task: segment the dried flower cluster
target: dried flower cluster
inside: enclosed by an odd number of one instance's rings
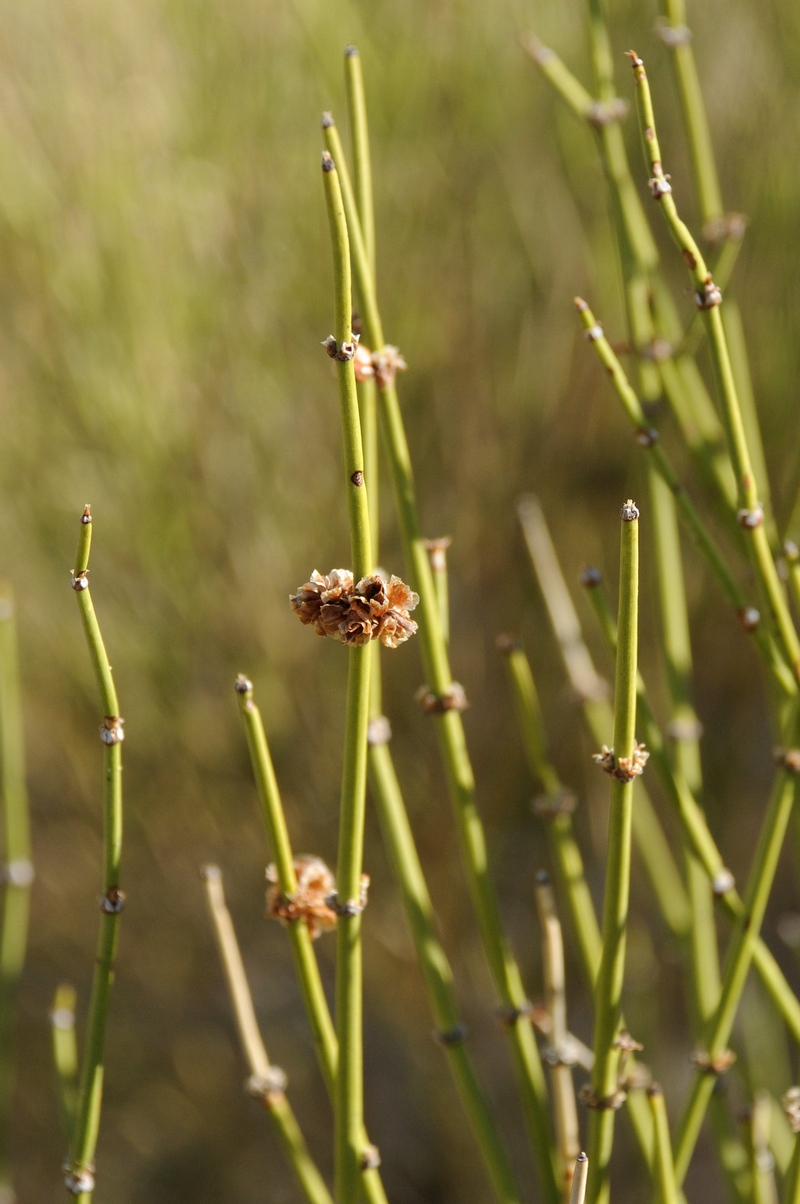
[[[350,570],[335,569],[325,576],[314,570],[310,579],[290,600],[293,609],[302,623],[313,626],[318,635],[333,637],[348,645],[361,645],[378,638],[385,647],[395,648],[416,632],[417,624],[408,616],[419,601],[418,595],[412,591],[396,575],[386,579],[378,573],[363,578],[355,585]]]
[[[800,1087],[794,1085],[786,1092],[782,1098],[782,1103],[785,1114],[794,1133],[800,1132]]]
[[[328,900],[335,891],[335,880],[331,871],[322,859],[313,855],[301,854],[295,858],[293,864],[297,879],[297,891],[290,896],[285,896],[281,893],[276,866],[272,863],[267,868],[266,877],[269,884],[267,895],[267,914],[271,917],[290,922],[305,918],[312,940],[336,926],[337,918],[335,911],[328,905]]]
[[[290,895],[282,895],[276,866],[272,863],[267,867],[266,877],[269,884],[267,892],[267,915],[287,923],[305,919],[312,941],[323,932],[333,929],[337,922],[337,910],[336,883],[333,873],[322,859],[314,855],[300,854],[294,858],[293,865],[297,881],[297,890]],[[370,877],[362,873],[360,884],[360,896],[357,904],[359,912],[366,906]]]
[[[397,372],[405,371],[407,366],[405,361],[397,346],[387,344],[379,351],[371,352],[367,347],[359,346],[356,337],[355,368],[356,380],[360,383],[374,378],[379,388],[384,389],[394,385]]]
[[[646,750],[644,744],[636,743],[631,757],[622,757],[617,762],[613,749],[603,745],[600,753],[594,754],[592,758],[605,772],[623,782],[629,782],[642,774],[650,754]]]

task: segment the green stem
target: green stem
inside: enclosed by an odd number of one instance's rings
[[[711,883],[720,906],[730,920],[737,923],[744,914],[744,903],[735,888],[733,876],[725,866],[720,852],[708,827],[705,816],[685,778],[668,754],[665,739],[651,709],[646,688],[640,673],[638,684],[638,711],[647,748],[664,790],[680,821],[684,838]],[[777,1010],[789,1028],[796,1042],[800,1043],[800,1004],[774,957],[763,940],[758,936],[753,949],[754,965]],[[616,626],[607,595],[601,587],[603,577],[595,570],[586,570],[584,581],[590,588],[589,597],[612,656],[616,648]]]
[[[662,278],[655,246],[630,168],[618,123],[625,109],[617,100],[596,101],[553,51],[531,36],[522,42],[539,68],[575,115],[593,130],[601,161],[612,193],[611,211],[625,276],[648,282],[652,291],[657,329],[666,359],[659,358],[659,367],[667,397],[684,438],[703,480],[707,483],[722,513],[729,519],[735,511],[735,492],[730,463],[721,440],[720,424],[701,377],[693,361],[679,349],[674,360],[670,358],[670,348],[684,342],[683,329],[669,291]],[[591,30],[602,30],[603,19],[601,6],[594,5]],[[609,64],[601,83],[607,96],[613,96],[614,89]],[[625,288],[626,301],[632,326],[644,330],[640,314],[634,323],[629,288]],[[650,348],[641,344],[635,335],[635,349],[639,355],[655,352],[659,340]],[[607,44],[607,33],[599,34]],[[608,54],[600,57],[609,63]]]
[[[760,501],[720,308],[721,294],[715,285],[698,245],[678,213],[671,187],[664,173],[649,85],[643,62],[634,52],[630,51],[637,88],[646,159],[652,175],[651,190],[664,216],[674,240],[682,253],[694,285],[696,302],[704,316],[728,446],[738,486],[741,523],[746,533],[752,562],[758,576],[794,676],[800,675],[800,640],[794,627],[783,587],[778,576],[763,521],[763,502]]]
[[[74,1121],[77,1099],[78,1054],[75,1027],[75,1008],[77,996],[75,989],[71,985],[63,984],[56,989],[53,1006],[50,1014],[54,1065],[64,1128],[69,1137]]]
[[[662,477],[651,467],[648,476],[651,505],[661,637],[671,709],[670,722],[674,741],[677,766],[695,796],[703,786],[699,738],[699,723],[691,698],[692,655],[677,515],[674,495]],[[719,960],[711,886],[703,867],[690,845],[684,843],[688,892],[693,919],[690,929],[692,1008],[695,1032],[699,1033],[716,1005],[719,993]]]
[[[565,582],[540,505],[532,495],[527,495],[519,502],[519,514],[526,542],[570,682],[579,700],[589,732],[598,746],[608,742],[613,726],[613,713],[606,699],[606,687],[595,668],[583,638],[577,614]],[[686,935],[691,919],[688,900],[681,876],[650,799],[642,786],[633,816],[633,830],[638,852],[660,911],[671,932],[681,940]]]
[[[565,900],[588,986],[593,989],[600,960],[601,934],[590,892],[586,881],[582,857],[575,835],[571,815],[565,805],[569,797],[545,751],[541,710],[529,661],[521,646],[505,637],[501,647],[510,679],[517,716],[531,772],[542,785],[546,797],[538,811],[543,812],[546,835],[559,886]]]
[[[552,1204],[559,1200],[558,1178],[554,1164],[544,1074],[531,1024],[526,1016],[527,1002],[520,972],[503,931],[496,897],[490,878],[485,837],[475,800],[475,785],[460,714],[453,709],[436,716],[437,733],[458,826],[462,853],[484,948],[504,1012],[512,1018],[508,1031],[527,1118],[547,1200]],[[453,682],[431,569],[420,526],[412,467],[405,430],[394,383],[387,381],[379,389],[380,418],[409,576],[419,596],[419,633],[429,689],[442,704],[449,698]],[[322,125],[328,149],[335,155],[339,170],[354,267],[364,311],[364,326],[368,344],[376,350],[384,347],[383,332],[354,196],[344,162],[335,125],[327,116]]]
[[[370,719],[376,721],[375,739],[370,738],[369,762],[375,805],[393,870],[401,894],[415,950],[429,996],[435,1024],[467,1116],[486,1166],[496,1199],[502,1204],[517,1204],[519,1195],[508,1160],[465,1040],[466,1030],[460,1021],[451,967],[438,935],[433,908],[388,743],[388,721],[382,717],[382,681],[379,643],[373,645],[370,697]],[[360,61],[356,48],[349,47],[345,59],[348,107],[353,131],[355,195],[359,219],[367,244],[365,250],[374,280],[375,256],[370,154]],[[373,377],[358,384],[366,476],[370,484],[373,563],[379,563],[379,535],[375,514],[378,473],[376,384]],[[427,541],[437,587],[443,631],[447,632],[449,613],[445,548],[450,540]]]
[[[345,50],[345,82],[347,107],[351,124],[353,151],[353,179],[357,211],[372,279],[376,281],[376,243],[371,161],[367,111],[360,55],[356,47],[351,45]]]
[[[260,711],[254,700],[252,683],[241,674],[236,683],[236,691],[244,724],[251,764],[264,819],[270,852],[275,863],[280,892],[286,898],[298,890],[290,842],[282,803]],[[311,937],[305,920],[289,922],[286,926],[306,1015],[311,1029],[320,1068],[330,1097],[334,1099],[338,1057],[337,1037],[326,998]],[[386,1198],[377,1169],[368,1169],[362,1175],[363,1193],[369,1204],[386,1204]],[[359,1147],[362,1152],[370,1143],[366,1132],[361,1129]]]
[[[715,281],[721,289],[726,285],[740,246],[745,222],[736,216],[726,221],[711,137],[691,37],[686,27],[686,10],[684,0],[664,0],[665,40],[670,47],[689,150],[702,227],[706,238],[715,243],[727,238],[715,268]],[[753,392],[740,312],[735,300],[728,300],[723,317],[728,341],[731,352],[748,442],[761,490],[768,536],[774,549],[778,542],[771,504],[769,483],[758,416]]]
[[[623,406],[628,417],[635,429],[638,443],[648,454],[654,467],[674,495],[681,516],[693,540],[703,555],[725,596],[733,608],[739,622],[747,631],[752,632],[758,647],[779,688],[788,696],[794,694],[797,688],[793,677],[767,632],[759,622],[758,612],[748,605],[714,540],[678,478],[669,459],[658,441],[658,434],[649,427],[642,406],[609,342],[588,305],[580,297],[575,302],[581,320]]]
[[[367,644],[350,647],[337,868],[338,921],[337,928],[336,1022],[339,1055],[335,1100],[335,1195],[337,1204],[355,1204],[361,1183],[360,1138],[363,1128],[362,972],[361,945],[361,874],[365,812],[371,654]],[[337,358],[347,495],[354,581],[364,578],[371,570],[371,537],[355,374],[352,359]],[[338,350],[352,344],[352,300],[349,239],[338,175],[333,159],[326,151],[323,155],[323,173],[334,263],[335,337]]]
[[[629,899],[634,777],[614,777],[612,782],[602,931],[603,945],[595,992],[594,1050],[595,1062],[592,1077],[593,1106],[590,1119],[588,1200],[590,1204],[608,1200],[610,1159],[613,1144],[615,1107],[611,1105],[618,1090],[619,1050],[614,1046],[620,1024]],[[632,766],[636,745],[635,734],[638,631],[638,512],[630,501],[622,509],[618,634],[615,689],[613,758],[615,770],[624,773],[624,762]]]
[[[720,1000],[706,1032],[704,1056],[709,1066],[717,1065],[726,1052],[726,1047],[750,966],[777,866],[778,859],[797,790],[798,776],[786,767],[778,776],[763,823],[745,894],[743,913],[734,932],[725,961]],[[693,1077],[688,1101],[679,1128],[676,1143],[676,1172],[681,1185],[688,1169],[714,1082],[714,1075],[700,1065]],[[791,729],[793,739],[798,739],[796,703]]]
[[[522,648],[506,635],[497,641],[506,658],[521,732],[532,774],[544,787],[546,794],[534,807],[542,816],[559,887],[566,901],[586,983],[590,991],[594,991],[600,962],[602,938],[593,903],[586,881],[582,856],[575,836],[570,809],[570,794],[563,786],[554,767],[546,757],[542,720],[530,665]],[[650,1164],[652,1148],[652,1127],[646,1103],[640,1093],[630,1093],[626,1102],[637,1139],[646,1162]]]
[[[101,1114],[104,1073],[104,1048],[119,923],[124,897],[119,887],[123,826],[122,773],[121,745],[123,730],[115,687],[88,585],[88,567],[92,530],[91,512],[87,505],[81,518],[81,529],[73,581],[87,642],[99,685],[103,719],[100,731],[104,746],[104,834],[102,914],[92,986],[84,1056],[67,1169],[67,1182],[71,1194],[84,1201],[90,1200],[94,1183],[93,1167]]]
[[[438,935],[433,908],[414,841],[400,787],[388,745],[373,741],[370,746],[370,774],[379,821],[403,902],[417,957],[427,990],[439,1038],[446,1054],[463,1104],[488,1171],[496,1199],[510,1204],[520,1199],[507,1158],[465,1042],[466,1030],[461,1021],[455,994],[452,970]]]
[[[656,1184],[658,1204],[678,1204],[680,1197],[676,1182],[667,1115],[662,1090],[656,1082],[648,1088],[647,1094],[654,1123],[655,1141],[654,1175]]]
[[[206,898],[233,1010],[240,1042],[250,1077],[247,1085],[248,1093],[261,1101],[271,1118],[277,1137],[296,1176],[308,1204],[332,1204],[332,1198],[310,1154],[293,1111],[285,1095],[286,1082],[283,1073],[271,1064],[259,1028],[241,954],[230,914],[226,905],[221,871],[215,866],[208,866],[203,870]]]
[[[800,1204],[800,1135],[795,1134],[793,1151],[784,1185],[782,1204]]]
[[[14,1043],[18,990],[27,948],[31,884],[33,880],[27,791],[25,777],[25,751],[14,601],[10,590],[3,588],[0,592],[0,785],[2,789],[5,893],[2,932],[0,936],[0,1183],[11,1187],[13,1177],[8,1143],[10,1122],[13,1111],[14,1073]]]

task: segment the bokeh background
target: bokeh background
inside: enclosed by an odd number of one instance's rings
[[[92,584],[126,719],[125,908],[109,1038],[96,1204],[281,1204],[299,1198],[262,1112],[242,1091],[244,1075],[202,897],[199,866],[221,864],[269,1050],[290,1075],[291,1098],[322,1167],[331,1167],[331,1121],[280,928],[264,919],[266,847],[232,689],[238,670],[253,677],[266,720],[296,848],[334,859],[346,657],[296,623],[286,597],[311,572],[348,561],[335,381],[319,343],[331,330],[331,270],[319,169],[321,109],[343,116],[342,48],[355,40],[364,58],[374,152],[380,291],[386,329],[410,363],[400,385],[427,535],[451,535],[454,667],[472,702],[466,722],[503,910],[533,998],[542,990],[532,880],[547,859],[494,638],[505,629],[522,633],[538,675],[555,761],[581,799],[578,823],[596,897],[601,898],[605,793],[562,674],[515,522],[515,499],[527,489],[541,496],[571,581],[589,560],[615,575],[618,504],[644,493],[638,452],[576,324],[570,299],[584,292],[616,338],[624,335],[604,186],[590,137],[555,100],[520,48],[518,34],[533,27],[588,82],[584,5],[577,0],[439,0],[116,0],[2,0],[0,29],[0,562],[18,597],[36,866],[30,950],[21,993],[17,1089],[11,1138],[20,1201],[60,1200],[63,1149],[51,1062],[47,1012],[58,981],[78,986],[82,1026],[94,953],[100,873],[101,759],[96,694],[69,579],[81,508],[89,500],[95,514]],[[689,12],[728,206],[751,218],[734,285],[742,302],[778,515],[785,526],[797,492],[800,277],[797,145],[800,134],[800,8],[786,0],[727,0]],[[370,816],[365,857],[373,885],[365,924],[367,1117],[393,1204],[477,1204],[490,1196],[439,1050],[376,825]],[[469,906],[431,728],[411,702],[422,674],[413,642],[385,658],[395,754],[472,1039],[530,1201],[536,1193],[505,1046],[492,1017],[494,998]],[[769,785],[771,737],[759,667],[690,548],[686,553],[709,812],[728,865],[743,875]],[[675,1108],[689,1072],[689,1040],[678,959],[636,871],[626,1012]],[[668,162],[683,211],[695,215],[666,49],[655,35],[656,5],[623,0],[611,5],[621,95],[631,92],[621,52],[632,44],[648,59]],[[784,1037],[751,989],[737,1034],[740,1098],[755,1059],[778,1092],[790,1083]],[[789,849],[767,920],[767,937],[795,982],[796,877]],[[659,681],[646,520],[644,513],[643,658],[651,680]],[[382,498],[383,563],[400,572],[400,552],[388,494]],[[623,1139],[618,1171],[627,1199],[643,1198],[643,1175]],[[585,1038],[592,1022],[570,954],[571,1024]],[[686,318],[685,274],[656,227]],[[714,1200],[702,1145],[693,1184]],[[328,982],[334,946],[330,937],[317,945]],[[624,127],[638,171],[635,121]],[[609,666],[584,610],[600,668]]]

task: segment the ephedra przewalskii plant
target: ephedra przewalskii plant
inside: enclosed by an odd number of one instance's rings
[[[103,888],[100,897],[101,918],[80,1081],[72,1124],[69,1154],[65,1169],[68,1194],[88,1202],[94,1189],[94,1158],[98,1137],[103,1094],[105,1041],[120,916],[124,903],[124,895],[120,888],[120,874],[123,829],[122,784],[122,745],[124,730],[111,669],[90,593],[88,571],[92,532],[92,514],[87,504],[81,517],[81,530],[72,581],[99,690],[102,715],[100,734],[103,746]]]
[[[704,326],[683,322],[660,272],[659,256],[630,166],[620,124],[626,106],[616,98],[611,45],[601,6],[591,0],[589,24],[596,94],[585,89],[553,53],[531,40],[529,52],[574,112],[593,127],[611,190],[629,332],[639,378],[635,386],[586,302],[578,301],[581,320],[647,456],[659,601],[671,713],[668,739],[662,734],[636,666],[638,512],[630,502],[623,508],[619,616],[613,620],[595,572],[584,575],[617,665],[613,716],[582,639],[538,505],[530,499],[521,509],[525,533],[567,667],[599,751],[597,761],[613,778],[602,931],[598,924],[570,816],[572,805],[547,757],[530,664],[513,638],[503,641],[531,767],[546,791],[539,812],[547,827],[559,899],[571,924],[594,1005],[594,1051],[587,1051],[568,1030],[559,954],[557,904],[541,880],[538,903],[545,934],[548,1004],[532,1010],[499,918],[461,717],[466,693],[452,678],[447,645],[447,605],[440,546],[435,578],[418,517],[414,477],[394,378],[404,359],[384,338],[375,285],[376,254],[366,116],[358,56],[351,48],[346,55],[346,81],[354,135],[354,179],[351,183],[334,120],[326,113],[324,174],[334,253],[336,300],[335,332],[325,343],[339,374],[352,568],[314,575],[292,600],[300,619],[351,646],[337,884],[311,904],[306,885],[308,866],[292,856],[261,722],[246,678],[237,684],[275,863],[270,908],[289,928],[302,988],[335,1109],[336,1204],[382,1196],[362,1118],[360,1007],[361,855],[368,742],[375,799],[440,1032],[498,1199],[518,1198],[496,1129],[465,1050],[448,964],[439,950],[430,904],[387,742],[375,635],[391,647],[413,629],[407,587],[371,576],[378,543],[370,529],[365,490],[377,481],[376,409],[412,586],[419,592],[419,637],[428,681],[420,700],[436,724],[479,929],[500,998],[500,1013],[515,1061],[544,1199],[608,1200],[616,1108],[626,1103],[655,1199],[677,1201],[714,1084],[733,1061],[727,1044],[751,962],[794,1039],[800,1043],[800,1006],[759,932],[797,786],[798,637],[775,560],[775,528],[767,490],[755,484],[764,462],[750,395],[735,379],[745,371],[735,318],[727,324],[719,282],[732,268],[742,224],[723,220],[713,183],[694,63],[678,4],[669,4],[663,40],[674,50],[694,165],[704,172],[702,209],[712,234],[729,236],[716,280],[677,209],[660,158],[653,108],[641,59],[632,54],[653,202],[662,210],[691,274],[695,304]],[[781,734],[780,768],[743,895],[739,894],[704,815],[700,799],[699,727],[691,705],[692,669],[676,527],[678,516],[763,660]],[[671,1141],[664,1096],[633,1059],[639,1045],[623,1028],[623,984],[632,841],[636,845],[663,919],[684,953],[691,1003],[695,1071],[683,1117]],[[765,1106],[759,1096],[747,1146],[725,1129],[725,1100],[717,1096],[715,1137],[725,1180],[736,1199],[762,1199],[771,1182],[763,1167]],[[708,497],[702,504],[690,499],[644,408],[664,393]],[[332,1030],[310,941],[322,918],[337,929],[336,1035]],[[648,756],[680,823],[681,859],[677,861],[639,778]],[[576,1138],[570,1066],[583,1063],[592,1074],[581,1095],[588,1110],[589,1162],[581,1155],[572,1180]],[[702,333],[708,339],[721,422],[693,356]],[[761,612],[750,601],[727,545],[746,554],[761,591]],[[549,1036],[554,1090],[551,1106],[530,1014]],[[733,923],[725,958],[719,965],[712,900]],[[349,276],[351,256],[365,343],[359,346],[351,331]],[[722,520],[728,543],[720,546],[702,512],[707,503]],[[786,1199],[796,1198],[798,1154],[787,1171]]]

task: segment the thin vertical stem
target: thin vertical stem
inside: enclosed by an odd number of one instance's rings
[[[292,897],[297,891],[297,880],[294,868],[294,860],[283,807],[260,711],[254,700],[252,684],[243,674],[236,681],[236,692],[244,724],[249,754],[271,854],[275,863],[279,890],[283,897]],[[286,927],[307,1019],[312,1033],[319,1065],[330,1097],[334,1099],[338,1054],[337,1037],[325,994],[311,937],[306,921],[302,919],[288,922]],[[377,1169],[371,1168],[363,1171],[362,1182],[364,1195],[369,1204],[386,1204],[386,1198]],[[370,1143],[363,1127],[360,1136],[360,1150],[364,1151]]]
[[[733,936],[726,956],[719,1002],[706,1032],[706,1044],[692,1080],[689,1097],[680,1124],[676,1141],[676,1174],[680,1185],[686,1175],[717,1074],[726,1067],[726,1047],[752,959],[754,946],[760,930],[785,833],[797,792],[798,775],[792,768],[796,758],[800,763],[800,752],[786,753],[785,767],[778,776],[762,826],[744,898],[744,909]],[[795,741],[800,734],[797,729],[797,704],[794,704],[791,731]]]
[[[520,499],[518,511],[526,542],[569,679],[579,700],[586,723],[592,737],[599,746],[608,741],[614,723],[613,714],[606,697],[606,685],[597,673],[583,638],[577,614],[568,589],[538,500],[532,494]],[[670,930],[681,939],[685,935],[691,920],[688,901],[681,876],[648,795],[642,786],[633,816],[633,828],[637,849],[661,913]]]
[[[638,442],[650,459],[654,467],[674,495],[681,516],[690,535],[705,559],[742,627],[752,634],[765,662],[782,692],[788,696],[796,692],[796,682],[769,633],[761,624],[758,611],[748,604],[708,529],[678,478],[668,457],[659,443],[657,433],[649,427],[640,401],[629,381],[623,368],[589,306],[580,298],[575,299],[576,308],[597,354],[607,373],[628,417],[635,429]]]
[[[369,717],[370,647],[366,644],[350,647],[337,868],[338,915],[337,934],[336,1017],[339,1058],[336,1082],[335,1132],[335,1193],[337,1204],[356,1204],[361,1174],[359,1143],[363,1125],[363,1084],[360,884],[363,847],[367,764],[367,730]],[[323,176],[334,260],[335,338],[354,581],[371,572],[371,540],[360,421],[352,355],[350,249],[342,196],[335,164],[329,153],[323,152]]]
[[[642,60],[630,51],[637,89],[646,160],[652,176],[651,192],[665,218],[673,238],[682,253],[694,285],[696,302],[705,319],[724,427],[738,488],[741,524],[748,538],[747,542],[754,568],[758,576],[791,668],[796,677],[800,674],[800,640],[793,624],[784,589],[778,575],[764,526],[764,512],[754,472],[728,346],[720,310],[722,298],[696,242],[678,213],[670,184],[664,172],[649,84]]]
[[[785,1181],[781,1204],[800,1204],[800,1134],[795,1133],[792,1155]]]
[[[651,506],[661,637],[671,709],[670,726],[675,745],[675,757],[678,768],[695,796],[703,785],[699,740],[700,726],[691,698],[692,657],[680,541],[674,495],[662,478],[652,467],[648,475]],[[688,890],[693,919],[689,934],[691,949],[691,975],[694,1027],[698,1035],[717,1003],[719,992],[719,960],[711,885],[703,867],[690,846],[684,845]]]
[[[581,954],[581,961],[589,988],[593,990],[600,959],[601,935],[593,901],[586,881],[582,856],[574,832],[572,817],[569,811],[569,796],[545,752],[542,717],[533,677],[528,659],[523,649],[508,637],[503,637],[502,649],[512,687],[515,706],[530,769],[545,790],[546,804],[536,810],[542,813],[549,846],[559,885],[567,904],[574,936]]]
[[[439,1041],[446,1055],[462,1101],[491,1180],[495,1198],[503,1204],[518,1202],[520,1198],[506,1154],[466,1043],[467,1031],[460,1018],[450,963],[439,938],[432,904],[417,851],[389,747],[380,737],[381,727],[375,725],[376,737],[370,744],[370,777],[378,817],[396,880],[400,890],[416,954],[427,990]]]
[[[615,1107],[618,1090],[619,1050],[614,1046],[620,1024],[630,882],[633,788],[636,769],[636,741],[635,736],[638,633],[638,511],[630,500],[622,509],[618,633],[614,712],[614,743],[611,755],[613,775],[603,916],[603,946],[595,993],[594,1053],[595,1061],[592,1077],[592,1104],[589,1135],[589,1204],[608,1200],[610,1159],[613,1144]]]
[[[248,1093],[261,1101],[270,1116],[279,1140],[309,1204],[332,1204],[332,1198],[310,1154],[293,1111],[286,1097],[286,1077],[280,1069],[271,1064],[260,1032],[242,959],[232,920],[225,901],[222,874],[217,866],[207,866],[203,871],[206,899],[229,993],[240,1043],[250,1077],[247,1085]]]
[[[454,805],[465,868],[485,952],[508,1022],[507,1029],[543,1187],[549,1204],[556,1204],[560,1196],[553,1156],[544,1073],[528,1015],[528,1004],[519,970],[502,927],[497,898],[490,878],[485,835],[476,804],[474,778],[460,713],[444,706],[451,695],[453,681],[430,564],[421,531],[412,466],[403,420],[393,379],[385,378],[379,385],[379,413],[409,577],[419,596],[419,636],[429,689],[443,708],[435,720],[451,798]],[[372,349],[384,349],[383,332],[353,192],[332,117],[322,122],[326,144],[338,163],[354,268],[362,301],[365,334]]]
[[[545,1001],[551,1024],[551,1046],[553,1050],[553,1063],[550,1072],[556,1138],[564,1174],[564,1198],[569,1199],[576,1160],[580,1152],[579,1129],[575,1093],[571,1067],[565,1059],[567,1036],[567,1020],[563,937],[548,876],[542,871],[536,878],[535,895],[542,937]]]
[[[78,1052],[75,1028],[75,1009],[77,993],[70,984],[62,984],[57,987],[50,1016],[54,1065],[64,1128],[68,1137],[73,1127],[77,1099]]]
[[[702,866],[721,908],[735,924],[744,915],[744,904],[736,889],[732,873],[725,866],[720,852],[709,829],[703,812],[683,775],[668,754],[665,738],[653,715],[644,681],[639,673],[638,687],[638,713],[646,745],[665,792],[681,823],[684,838]],[[800,1004],[773,955],[759,935],[753,947],[753,963],[776,1009],[786,1023],[796,1042],[800,1043]],[[583,579],[589,590],[589,598],[612,655],[616,649],[616,625],[608,597],[602,587],[602,577],[595,568],[584,572]]]
[[[367,112],[361,58],[356,47],[350,44],[345,51],[345,82],[347,106],[351,124],[353,151],[353,179],[357,211],[372,279],[376,281],[376,243],[371,161]]]
[[[582,1151],[578,1156],[575,1164],[570,1197],[569,1204],[584,1204],[588,1177],[588,1162],[587,1155]]]
[[[88,568],[92,531],[91,507],[86,506],[81,517],[81,529],[72,584],[76,594],[86,638],[99,687],[103,719],[100,732],[104,747],[104,816],[103,891],[100,902],[102,913],[90,1002],[85,1049],[66,1177],[68,1192],[84,1202],[90,1199],[94,1185],[94,1158],[100,1123],[104,1074],[104,1049],[119,923],[124,897],[119,885],[123,827],[122,770],[121,744],[124,734],[114,682],[88,585]]]
[[[654,1123],[655,1139],[654,1175],[656,1184],[658,1204],[678,1204],[680,1196],[675,1179],[675,1172],[667,1117],[663,1094],[660,1085],[652,1082],[647,1092]]]
[[[0,1183],[11,1187],[13,1178],[8,1143],[13,1104],[15,1058],[14,1043],[18,989],[26,954],[29,921],[30,891],[34,875],[31,857],[28,803],[25,775],[25,752],[14,599],[7,586],[0,589],[0,785],[2,789],[4,862],[3,875],[5,882],[3,922],[0,937]]]

